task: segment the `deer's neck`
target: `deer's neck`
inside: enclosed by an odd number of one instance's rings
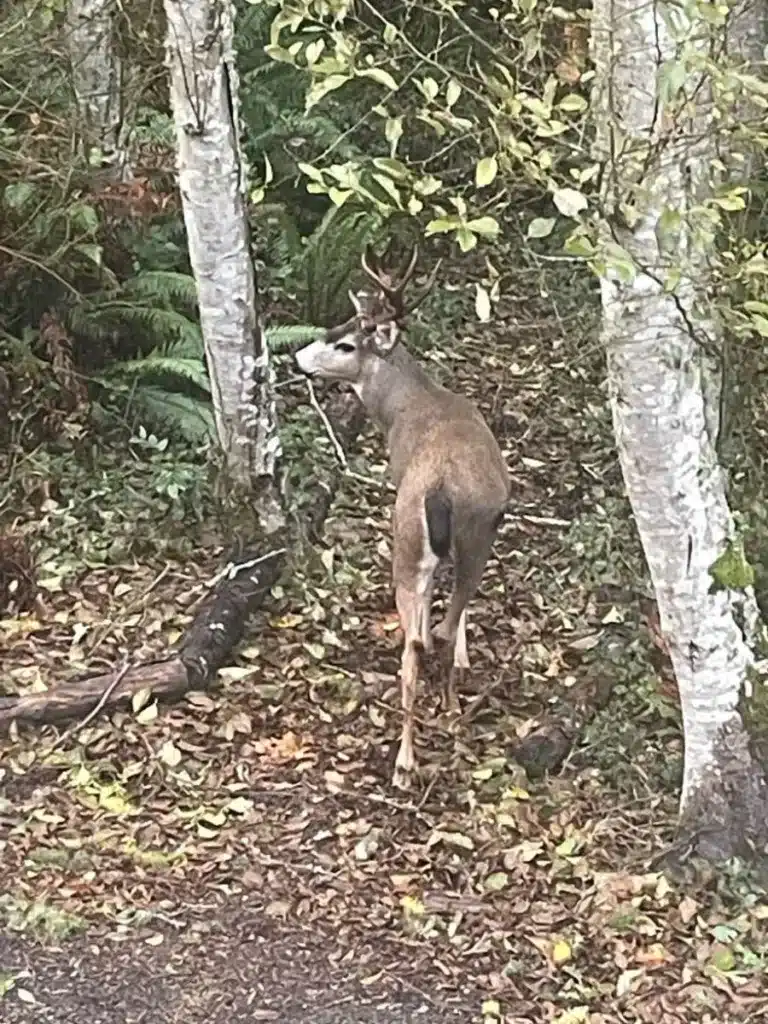
[[[399,347],[389,360],[375,359],[367,366],[364,375],[354,388],[370,416],[385,432],[389,433],[400,415],[409,408],[413,408],[421,394],[434,392],[438,387],[414,358],[403,347]]]

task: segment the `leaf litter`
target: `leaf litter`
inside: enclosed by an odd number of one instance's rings
[[[6,887],[0,902],[0,994],[4,1021],[27,1021],[32,1003],[40,1021],[96,1020],[345,1022],[438,1019],[492,1024],[757,1021],[765,1019],[768,905],[758,884],[743,874],[681,883],[668,880],[653,864],[673,833],[680,738],[674,702],[658,685],[636,599],[644,578],[622,495],[601,394],[599,353],[564,338],[576,325],[547,321],[530,304],[464,338],[455,354],[439,354],[436,371],[478,397],[505,446],[515,485],[513,504],[469,626],[474,668],[458,722],[440,713],[437,688],[427,683],[417,705],[420,781],[408,797],[389,789],[399,727],[399,631],[393,614],[387,537],[391,496],[350,479],[326,524],[323,557],[296,564],[212,693],[192,693],[176,706],[159,707],[149,694],[137,695],[131,708],[91,722],[53,751],[54,730],[17,731],[0,746],[0,846]],[[0,622],[0,647],[7,690],[40,689],[50,679],[107,669],[125,658],[157,658],[178,640],[217,569],[217,550],[195,563],[169,559],[164,553],[82,571],[45,596],[50,615]],[[592,723],[557,775],[529,780],[510,753],[585,677],[599,670],[617,677],[615,703]],[[379,440],[368,430],[352,465],[382,461]]]

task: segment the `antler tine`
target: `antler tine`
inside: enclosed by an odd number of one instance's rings
[[[414,273],[419,254],[418,245],[414,245],[411,256],[406,269],[400,279],[397,286],[397,290],[402,293]]]
[[[434,286],[442,261],[442,257],[437,260],[425,286],[422,290],[412,302],[408,304],[402,313],[411,313],[422,303]]]
[[[391,283],[382,279],[382,272],[372,246],[368,243],[361,258],[362,268],[368,277],[372,279],[377,285],[383,289],[386,294],[391,288]]]

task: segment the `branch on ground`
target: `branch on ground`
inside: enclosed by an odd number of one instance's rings
[[[158,699],[168,701],[177,700],[189,691],[208,688],[243,636],[249,617],[262,607],[271,588],[283,571],[288,548],[294,538],[288,536],[284,546],[266,553],[258,553],[251,545],[238,543],[239,555],[226,563],[214,588],[203,602],[179,645],[177,654],[166,660],[138,665],[83,679],[56,683],[44,692],[12,697],[0,697],[0,733],[7,732],[13,723],[47,724],[112,710],[129,702],[136,693],[147,689]],[[308,484],[318,495],[306,519],[295,524],[298,536],[318,540],[345,467],[340,466],[324,477],[316,475]],[[352,396],[344,396],[331,411],[336,435],[347,449],[354,443],[364,420],[360,403]]]

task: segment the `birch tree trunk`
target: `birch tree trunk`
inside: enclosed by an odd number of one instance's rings
[[[130,179],[130,170],[123,134],[122,102],[123,98],[123,67],[115,46],[115,0],[69,0],[66,21],[66,40],[71,64],[73,89],[75,94],[80,124],[80,137],[89,158],[94,150],[100,151],[102,164],[112,168],[117,180]]]
[[[168,26],[167,54],[170,71],[171,100],[177,131],[179,180],[191,263],[197,284],[201,326],[210,376],[217,433],[233,482],[254,492],[264,529],[272,533],[283,525],[282,509],[275,480],[280,451],[272,375],[268,352],[256,311],[256,283],[250,254],[245,195],[246,177],[239,142],[238,117],[238,85],[233,54],[233,14],[230,0],[164,0]]]
[[[601,279],[604,342],[607,354],[612,413],[621,467],[656,594],[662,627],[678,681],[683,717],[685,751],[680,813],[681,831],[702,855],[717,859],[765,845],[768,835],[768,794],[764,769],[754,752],[748,726],[755,670],[752,642],[757,632],[756,606],[746,573],[730,587],[716,586],[711,569],[724,556],[741,566],[724,476],[716,455],[720,382],[712,371],[721,339],[716,314],[707,304],[707,249],[714,233],[702,231],[694,206],[707,196],[717,150],[709,84],[702,73],[689,71],[681,94],[676,95],[664,79],[680,54],[670,32],[671,12],[641,0],[595,0],[592,22],[598,157],[604,165],[603,273]],[[684,41],[689,52],[709,53],[712,29],[702,21],[693,26]]]

